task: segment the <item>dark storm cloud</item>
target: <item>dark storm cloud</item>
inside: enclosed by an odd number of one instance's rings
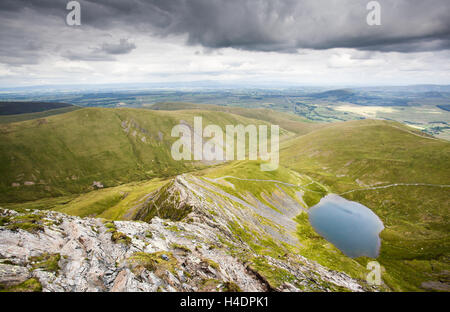
[[[226,1],[210,0],[181,1],[152,1],[155,5],[169,17],[171,23],[161,32],[166,33],[187,33],[189,43],[201,45],[212,48],[231,47],[249,50],[272,51],[289,51],[305,48],[311,49],[352,48],[363,50],[395,51],[406,52],[447,49],[450,41],[450,1],[446,0],[401,0],[381,1],[382,26],[369,26],[366,21],[368,0],[343,0],[335,1],[313,0],[274,0],[230,0]]]
[[[291,52],[304,49],[354,48],[367,51],[389,51],[410,52],[450,49],[450,0],[379,0],[381,7],[381,26],[368,26],[366,22],[368,0],[170,0],[81,0],[81,29],[89,36],[88,28],[113,33],[117,30],[131,34],[146,34],[164,37],[173,34],[187,34],[187,44],[199,44],[208,48],[232,47],[245,50]],[[0,28],[9,27],[9,34],[4,30],[0,31],[0,39],[2,46],[0,56],[2,62],[19,61],[22,54],[29,60],[39,60],[39,50],[45,52],[47,45],[28,53],[24,47],[29,41],[56,43],[60,29],[66,27],[65,22],[67,0],[1,0],[0,5]],[[135,48],[134,44],[124,40],[117,43],[103,43],[97,56],[87,55],[87,59],[104,57],[109,60],[112,55],[128,53]],[[54,21],[46,31],[40,34],[33,33],[34,23],[39,23],[38,27],[44,28],[48,20]],[[71,51],[71,59],[83,59],[84,52]],[[38,17],[32,22],[25,17],[32,14]]]

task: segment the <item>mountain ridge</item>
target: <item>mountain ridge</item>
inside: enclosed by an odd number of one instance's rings
[[[316,204],[327,194],[341,194],[344,198],[361,203],[373,211],[384,223],[379,260],[383,271],[384,290],[405,291],[438,290],[444,287],[448,265],[448,201],[447,188],[437,186],[448,185],[449,143],[395,122],[376,120],[363,120],[316,126],[297,132],[284,131],[281,143],[279,168],[272,172],[260,172],[258,160],[198,165],[170,163],[168,130],[180,121],[191,122],[194,116],[202,116],[209,123],[223,125],[236,123],[269,124],[268,120],[291,120],[299,130],[309,124],[287,115],[264,116],[262,120],[248,118],[250,111],[239,110],[234,114],[211,107],[211,111],[190,108],[171,111],[156,111],[141,109],[86,109],[48,118],[44,121],[29,121],[0,126],[3,146],[1,157],[11,160],[10,156],[31,161],[25,166],[16,166],[10,162],[3,162],[4,179],[9,175],[18,180],[17,174],[10,169],[37,168],[33,165],[43,163],[35,146],[39,138],[49,137],[44,147],[57,155],[57,161],[48,162],[43,168],[62,167],[64,175],[56,184],[61,190],[53,196],[33,201],[33,187],[44,187],[49,185],[22,185],[22,192],[2,193],[5,198],[18,195],[16,201],[2,204],[3,208],[15,210],[26,218],[27,209],[54,210],[87,219],[94,217],[116,223],[124,221],[151,223],[164,217],[176,234],[175,225],[193,222],[221,230],[215,234],[226,238],[220,243],[229,248],[230,256],[250,265],[250,270],[279,290],[283,284],[289,289],[314,290],[291,275],[296,265],[283,260],[286,254],[298,255],[334,272],[345,274],[364,286],[369,258],[350,259],[315,232],[308,220],[308,209]],[[86,176],[85,187],[71,191],[65,186],[79,183],[82,176],[64,171],[75,169],[77,162],[60,162],[65,157],[70,160],[71,154],[90,156],[89,161],[100,168],[85,166],[86,172],[99,172],[98,176]],[[154,167],[149,155],[153,150],[161,152],[159,159],[166,161],[164,166]],[[14,221],[4,226],[39,228],[45,224]],[[132,237],[120,230],[111,230],[115,240],[126,243]],[[113,183],[105,183],[104,176],[118,168],[118,164],[124,165]],[[136,261],[161,262],[147,255],[135,255]],[[253,117],[261,116],[265,111],[251,112]],[[274,265],[281,269],[272,274],[270,268]],[[77,142],[76,137],[86,137],[86,142]],[[131,169],[146,176],[133,176]],[[343,290],[327,284],[326,289]],[[173,171],[147,172],[167,168]],[[104,151],[99,154],[99,143],[103,144]],[[70,153],[63,157],[59,153],[66,150]],[[8,183],[4,187],[19,191]],[[2,227],[2,233],[9,233],[9,229]],[[32,181],[26,175],[21,181]],[[173,250],[159,248],[156,252]],[[154,148],[146,149],[146,142]]]

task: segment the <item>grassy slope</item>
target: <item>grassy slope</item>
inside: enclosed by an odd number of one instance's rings
[[[449,163],[450,151],[448,142],[423,137],[412,129],[393,122],[364,120],[330,125],[282,144],[280,169],[274,172],[260,172],[258,162],[234,162],[196,173],[214,178],[228,175],[252,179],[273,179],[295,184],[307,185],[311,191],[306,190],[303,199],[310,206],[316,204],[327,190],[336,193],[362,188],[366,185],[398,183],[415,183],[450,184]],[[167,152],[165,142],[157,142],[157,129],[169,129],[181,119],[191,122],[193,117],[200,114],[211,123],[222,124],[257,122],[243,117],[215,111],[211,112],[192,110],[158,112],[128,109],[84,109],[73,113],[47,118],[48,123],[39,125],[34,121],[1,127],[1,136],[10,141],[2,140],[1,159],[22,156],[19,168],[27,168],[28,163],[39,165],[40,174],[64,172],[63,178],[70,177],[75,169],[84,163],[72,153],[80,157],[84,154],[99,167],[85,165],[87,171],[97,173],[84,181],[89,185],[95,178],[103,182],[107,176],[113,177],[111,185],[137,178],[163,176],[162,164],[173,170]],[[393,290],[419,290],[422,282],[440,280],[448,283],[449,259],[448,189],[420,186],[404,186],[386,189],[359,191],[342,196],[362,203],[372,209],[383,221],[386,228],[382,233],[382,247],[378,261],[386,268],[382,278]],[[130,219],[133,212],[132,208],[149,193],[165,183],[164,180],[132,183],[76,196],[72,195],[17,205],[7,205],[13,208],[49,208],[76,215],[104,217],[110,219]],[[301,242],[300,253],[333,269],[346,272],[355,277],[364,278],[367,259],[350,259],[315,233],[304,214],[297,217],[299,238]],[[261,193],[275,191],[275,185],[247,181],[231,180],[236,190],[225,187],[227,191],[238,196],[248,191],[264,202]],[[138,126],[149,131],[154,145],[146,146],[123,131],[121,121],[134,119]],[[57,154],[52,158],[35,159],[25,155],[38,155],[49,148],[60,153],[65,147],[69,153]],[[59,180],[63,191],[70,185],[78,187],[83,177],[80,173],[80,180]],[[41,136],[48,136],[51,140],[42,147]],[[156,151],[160,153],[158,167],[153,161]],[[125,165],[117,177],[114,172],[121,164]],[[291,189],[282,187],[290,196],[294,195]],[[318,182],[309,185],[311,177]],[[18,199],[24,199],[24,195],[18,192]],[[2,190],[2,196],[12,196]],[[15,138],[23,143],[13,144]],[[76,141],[81,137],[85,138],[85,142]],[[11,173],[14,178],[19,171]],[[11,149],[7,154],[4,147]]]
[[[43,119],[0,125],[0,202],[18,202],[46,197],[66,195],[88,191],[94,181],[99,181],[107,187],[138,180],[172,176],[193,169],[199,165],[174,161],[170,154],[171,145],[177,138],[171,138],[171,128],[182,120],[192,124],[194,116],[203,116],[205,126],[210,123],[222,126],[229,124],[262,124],[262,122],[222,112],[195,111],[162,112],[138,109],[120,109],[88,108]],[[131,129],[128,133],[124,131],[123,124]],[[25,186],[23,182],[32,182],[36,185]],[[20,183],[20,187],[13,187],[11,183]],[[146,142],[142,142],[142,137],[146,137]]]
[[[166,184],[168,180],[154,179],[149,181],[133,182],[114,187],[96,190],[82,194],[77,194],[52,198],[48,198],[22,203],[10,203],[2,204],[2,207],[15,210],[20,212],[24,212],[28,209],[47,210],[53,210],[76,216],[85,217],[95,217],[104,218],[110,220],[132,220],[135,212],[134,208],[145,200],[146,196]]]
[[[328,191],[326,186],[313,180],[307,175],[280,166],[278,170],[270,172],[263,172],[258,169],[258,162],[243,161],[227,164],[214,168],[203,170],[195,174],[212,178],[231,176],[244,179],[258,179],[262,182],[244,181],[232,178],[224,179],[233,184],[233,189],[225,184],[216,184],[228,193],[245,200],[246,194],[250,193],[264,204],[276,210],[265,198],[262,194],[270,195],[277,192],[281,189],[289,196],[300,205],[307,208],[320,200]],[[298,253],[307,258],[312,259],[333,270],[344,272],[357,279],[364,281],[368,272],[365,265],[372,259],[352,259],[346,256],[339,250],[316,233],[309,223],[307,214],[303,213],[294,219],[299,223],[297,232],[300,244],[294,247],[285,245],[281,250],[281,254],[289,253]],[[241,225],[246,231],[240,232],[233,228],[234,233],[252,245],[262,243],[257,240],[255,235],[248,235],[243,232],[252,233],[242,222]],[[264,249],[257,254],[265,255],[278,250],[272,248],[274,244],[264,245]],[[280,181],[298,186],[295,187],[269,181]],[[302,199],[297,196],[298,190],[303,194]],[[270,180],[265,182],[263,180]]]
[[[353,188],[356,178],[368,185],[379,183],[411,183],[416,182],[442,184],[450,184],[450,175],[444,172],[450,173],[448,162],[450,155],[450,144],[443,140],[434,139],[425,135],[421,136],[421,132],[394,122],[375,120],[363,120],[334,124],[306,135],[285,143],[281,148],[282,163],[292,168],[325,176],[330,175],[335,180],[336,175],[345,175],[344,179],[339,179],[339,191],[349,190],[341,183],[346,180]]]
[[[219,106],[215,105],[186,103],[182,102],[177,102],[175,103],[158,103],[151,106],[151,109],[156,110],[166,110],[171,111],[191,109],[198,109],[212,111],[221,111],[230,113],[248,118],[265,121],[275,125],[280,125],[282,128],[297,134],[305,134],[315,129],[324,126],[318,123],[314,123],[304,118],[291,114],[275,111],[268,109],[260,108],[250,109],[238,107]]]
[[[281,163],[293,170],[307,174],[330,187],[331,191],[338,194],[351,190],[365,188],[369,185],[386,185],[394,183],[411,183],[450,184],[450,144],[445,141],[421,137],[419,133],[399,124],[385,121],[366,120],[332,125],[286,143],[281,152]],[[388,272],[384,276],[385,280],[394,290],[418,290],[424,281],[440,281],[448,284],[448,272],[450,268],[450,225],[448,221],[449,201],[448,188],[425,186],[398,186],[386,189],[357,191],[342,196],[361,203],[372,209],[384,221],[385,229],[381,234],[382,240],[381,252],[378,260]],[[333,256],[313,233],[307,221],[299,217],[299,230],[303,236],[308,236],[305,252],[319,261],[326,262]],[[333,264],[340,267],[339,261]]]

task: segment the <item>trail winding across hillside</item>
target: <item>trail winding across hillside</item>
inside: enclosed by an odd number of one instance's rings
[[[249,179],[241,178],[233,176],[224,176],[218,178],[212,179],[210,180],[217,182],[228,178],[230,179],[234,179],[243,181],[256,182],[262,182],[275,183],[284,185],[292,187],[296,187],[304,189],[308,186],[312,184],[316,183],[324,187],[328,192],[328,189],[324,186],[313,180],[309,177],[308,178],[312,181],[309,183],[304,185],[294,184],[289,183],[277,180],[265,179]],[[319,193],[319,192],[312,190],[308,189],[308,191],[315,192]]]
[[[386,189],[391,187],[404,186],[422,186],[437,187],[446,188],[450,187],[450,185],[431,184],[423,183],[394,183],[396,184],[383,185],[385,186],[371,187],[358,189],[347,191],[338,195],[342,195],[340,196],[358,191],[374,190],[381,189]]]
[[[402,186],[423,186],[434,187],[449,188],[450,185],[437,184],[419,183],[395,183],[387,185],[379,186],[374,186],[365,188],[350,190],[339,194],[340,196],[344,195],[358,191],[364,191],[381,189],[385,189],[393,187]],[[287,186],[294,187],[305,188],[310,185],[317,182],[313,181],[305,185],[298,185],[284,182],[276,180],[252,179],[248,179],[231,176],[224,176],[211,180],[216,181],[224,180],[228,178],[233,179],[244,181],[257,182],[265,182],[282,184]],[[316,192],[312,190],[308,190],[308,191]]]

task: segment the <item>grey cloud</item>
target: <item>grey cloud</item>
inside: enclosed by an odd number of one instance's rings
[[[187,29],[190,43],[195,44],[199,43],[208,47],[232,47],[250,50],[273,51],[290,51],[301,48],[318,49],[341,48],[354,48],[362,50],[396,51],[405,52],[449,49],[450,19],[450,1],[443,0],[421,1],[410,0],[380,1],[382,10],[382,26],[368,26],[366,22],[367,11],[365,7],[368,1],[275,1],[233,0],[224,5],[218,5],[219,1],[193,1],[197,5],[191,5],[179,13],[179,9],[173,13],[173,22],[170,27],[171,31],[181,33]]]
[[[19,66],[25,64],[38,64],[42,57],[42,52],[43,46],[40,41],[32,36],[25,36],[25,35],[17,37],[17,28],[11,26],[11,25],[0,23],[0,63],[9,64],[13,66]]]
[[[84,48],[79,48],[75,50],[67,50],[61,54],[65,58],[76,61],[113,61],[117,59],[113,56],[115,55],[127,54],[136,48],[135,44],[130,42],[126,39],[120,39],[118,43],[102,43],[99,47],[83,49]]]
[[[382,26],[368,26],[366,22],[368,0],[342,0],[338,1],[312,0],[153,0],[112,1],[96,0],[82,2],[85,22],[95,27],[106,28],[116,25],[143,32],[148,31],[163,36],[171,34],[188,34],[188,44],[199,44],[209,48],[231,47],[245,50],[294,52],[299,49],[355,48],[361,50],[371,50],[409,52],[448,49],[450,45],[450,0],[380,0],[382,17]]]
[[[136,49],[136,45],[135,44],[130,42],[129,43],[127,39],[120,39],[119,43],[105,43],[101,46],[100,50],[108,54],[118,55],[121,54],[127,54],[131,52],[132,50]]]
[[[445,50],[450,48],[450,0],[379,0],[382,9],[381,26],[368,26],[366,20],[368,0],[213,0],[80,0],[82,25],[77,29],[89,36],[86,40],[101,42],[90,30],[95,30],[113,33],[117,30],[129,34],[145,34],[164,37],[172,34],[187,35],[187,44],[201,45],[207,49],[212,49],[229,47],[246,50],[261,51],[295,52],[299,49],[353,48],[363,51],[388,51],[409,52]],[[50,51],[52,43],[56,44],[61,38],[58,33],[66,27],[65,22],[67,0],[1,0],[0,5],[0,40],[2,44],[0,51],[0,62],[8,63],[12,60],[17,63],[37,60]],[[106,43],[100,46],[95,55],[84,52],[63,53],[65,58],[90,60],[109,59],[115,55],[129,53],[136,48],[134,44],[122,39],[119,43]],[[24,52],[24,43],[31,40],[43,43],[33,51]],[[38,34],[32,31],[36,25],[25,17],[34,14],[42,31]],[[9,23],[15,23],[15,28],[9,27]],[[46,28],[46,23],[51,20],[53,22]],[[9,32],[5,31],[5,27],[10,28]]]
[[[73,61],[115,61],[114,57],[103,54],[95,53],[91,51],[86,52],[82,51],[70,51],[70,50],[62,53],[63,57]]]

